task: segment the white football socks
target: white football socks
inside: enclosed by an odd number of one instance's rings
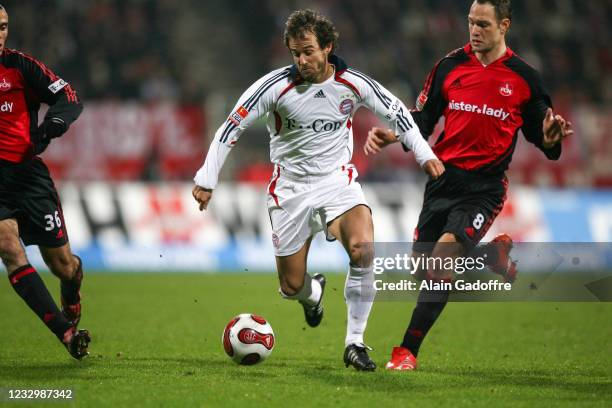
[[[307,305],[312,306],[317,305],[321,297],[322,293],[322,289],[320,284],[318,280],[313,279],[307,272],[304,278],[304,284],[299,292],[293,295],[287,295],[279,288],[279,292],[283,298],[293,300],[298,300]]]
[[[347,307],[347,333],[345,341],[345,347],[351,344],[356,344],[363,345],[363,338],[369,316],[375,296],[375,291],[373,287],[374,276],[372,267],[366,268],[358,268],[350,266],[346,280],[344,294]]]

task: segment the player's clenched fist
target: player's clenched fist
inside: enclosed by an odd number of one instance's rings
[[[380,152],[382,148],[392,143],[399,142],[394,132],[390,129],[385,129],[374,127],[368,132],[368,137],[364,146],[364,151],[367,157],[369,153],[375,154]]]
[[[208,189],[197,185],[192,188],[192,194],[195,200],[198,202],[200,211],[207,209],[207,207],[212,196],[212,189]]]
[[[445,169],[444,165],[441,161],[436,159],[432,159],[427,161],[423,166],[423,170],[434,180],[440,177],[444,173]]]

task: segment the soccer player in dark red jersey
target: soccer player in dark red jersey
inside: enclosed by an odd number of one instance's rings
[[[90,339],[88,331],[76,329],[81,316],[80,289],[83,274],[81,260],[71,252],[59,197],[46,166],[38,154],[42,153],[52,139],[63,135],[82,112],[82,105],[72,87],[39,61],[21,52],[5,48],[8,32],[9,21],[7,11],[0,5],[0,257],[7,270],[10,283],[16,292],[64,345],[75,359],[80,359],[87,355],[87,349]],[[21,239],[25,245],[38,245],[43,258],[49,269],[61,280],[61,312],[54,301],[38,273],[29,263]],[[41,125],[38,125],[38,113],[41,103],[47,104],[49,108]]]
[[[426,186],[423,206],[415,233],[413,256],[424,254],[438,258],[487,255],[487,264],[507,281],[514,281],[517,265],[508,257],[513,242],[508,235],[502,234],[487,245],[476,246],[485,234],[503,207],[508,183],[505,172],[510,162],[520,129],[528,141],[540,149],[549,160],[556,160],[561,156],[561,141],[573,133],[570,123],[560,116],[553,114],[551,101],[537,72],[506,46],[505,37],[511,25],[511,0],[475,0],[471,6],[468,17],[470,43],[441,59],[428,76],[423,90],[418,98],[416,110],[412,114],[422,134],[429,137],[441,115],[445,118],[444,129],[433,149],[446,168],[446,172],[438,180],[430,180]],[[422,290],[401,346],[394,348],[387,369],[412,370],[417,367],[417,356],[421,343],[447,303],[449,292],[444,290]],[[397,141],[392,131],[374,127],[369,133],[365,148],[365,153],[377,153],[383,147]],[[452,279],[453,270],[421,270],[421,277],[432,281]]]

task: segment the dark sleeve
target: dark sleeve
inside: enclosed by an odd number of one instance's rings
[[[45,116],[45,121],[51,121],[55,123],[62,123],[65,127],[64,132],[68,129],[71,124],[76,120],[82,111],[83,107],[74,89],[65,81],[58,76],[42,63],[24,54],[19,54],[17,63],[27,85],[40,101],[50,106]]]
[[[445,78],[449,71],[448,64],[444,59],[439,61],[427,77],[423,89],[419,95],[416,104],[416,108],[410,111],[422,135],[427,139],[430,137],[447,104],[442,95],[442,86]]]
[[[531,92],[531,96],[528,102],[524,106],[522,115],[523,119],[523,125],[521,129],[527,141],[533,144],[543,152],[549,160],[558,160],[561,155],[562,150],[561,143],[556,144],[553,148],[547,149],[543,147],[543,135],[542,124],[548,108],[552,106],[551,99],[545,89],[540,75],[532,67],[527,67],[523,76],[529,84]]]
[[[429,74],[425,82],[423,89],[419,95],[416,102],[416,107],[410,111],[421,133],[425,139],[429,138],[433,132],[436,125],[442,115],[448,103],[443,96],[443,84],[448,74],[456,67],[469,59],[462,48],[453,51],[440,60]],[[406,151],[407,147],[403,146]]]

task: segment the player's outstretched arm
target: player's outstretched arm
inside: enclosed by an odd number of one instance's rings
[[[384,147],[399,141],[394,132],[390,129],[385,129],[374,127],[368,132],[368,137],[364,146],[364,151],[366,155],[379,153]],[[444,173],[445,168],[442,162],[437,159],[430,159],[425,162],[422,167],[426,174],[428,174],[431,178],[436,179]]]
[[[205,210],[212,196],[213,190],[217,185],[221,169],[229,154],[243,132],[260,117],[269,112],[275,97],[277,89],[282,88],[289,77],[289,68],[282,68],[265,75],[249,87],[241,96],[225,122],[216,131],[208,151],[203,165],[196,173],[194,179],[195,185],[192,191],[193,198],[198,202],[200,211]]]
[[[206,210],[209,203],[212,197],[213,190],[199,186],[200,185],[195,185],[192,190],[192,194],[194,198],[199,205],[199,210],[201,211]]]
[[[562,142],[566,137],[570,136],[575,132],[571,129],[572,123],[566,120],[560,115],[554,115],[552,109],[548,108],[542,124],[543,136],[542,145],[545,149],[549,149]]]

